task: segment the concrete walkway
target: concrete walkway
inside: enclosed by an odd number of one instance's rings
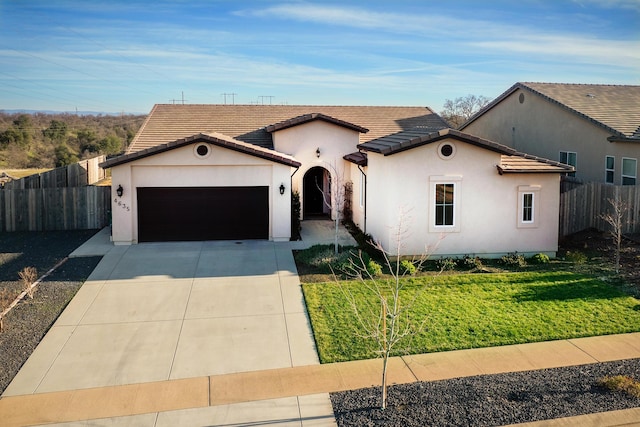
[[[108,244],[108,232],[104,230],[72,254],[78,256],[107,254],[0,399],[0,425],[9,426],[52,424],[70,426],[92,425],[125,426],[199,426],[224,425],[335,426],[335,421],[327,393],[379,385],[382,361],[375,360],[319,365],[305,310],[289,243],[251,242],[206,242],[155,244],[119,247]],[[399,357],[390,361],[390,382],[395,384],[583,364],[640,357],[640,333]],[[533,426],[607,426],[640,424],[640,408],[527,424]],[[322,243],[323,235],[310,236],[300,246]],[[322,231],[328,221],[313,228]]]

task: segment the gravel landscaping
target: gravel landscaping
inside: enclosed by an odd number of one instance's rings
[[[33,299],[27,297],[17,304],[7,315],[4,320],[4,329],[0,335],[0,394],[4,391],[16,374],[65,307],[99,262],[102,257],[70,258],[42,281],[36,288]],[[22,285],[18,274],[24,267],[36,267],[39,278],[93,235],[97,230],[84,231],[0,233],[0,292],[4,291],[15,297],[22,291]]]
[[[625,375],[636,379],[640,378],[640,358],[631,360],[525,372],[480,376],[394,386],[389,388],[388,407],[384,411],[380,409],[380,388],[370,388],[330,394],[338,426],[400,426],[404,427],[441,426],[498,426],[638,407],[640,399],[618,391],[610,391],[598,385],[598,381],[605,376]]]

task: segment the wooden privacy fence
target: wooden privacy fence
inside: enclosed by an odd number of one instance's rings
[[[107,186],[87,186],[83,187],[49,188],[10,190],[0,190],[0,232],[99,229],[109,224],[111,216],[111,188]]]
[[[601,216],[612,212],[611,200],[619,200],[628,206],[623,222],[624,226],[623,233],[640,233],[640,186],[617,186],[593,182],[588,182],[560,194],[560,213],[559,236],[563,237],[586,229],[593,228],[602,231],[607,231],[612,228]]]
[[[13,190],[24,189],[47,188],[80,187],[93,184],[105,178],[105,170],[99,167],[100,163],[105,161],[106,157],[104,154],[90,159],[83,160],[65,167],[61,167],[45,172],[28,176],[5,183],[4,188]]]

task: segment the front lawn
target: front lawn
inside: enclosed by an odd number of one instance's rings
[[[611,334],[640,331],[640,302],[602,279],[578,272],[556,271],[530,271],[526,272],[481,274],[459,274],[438,276],[422,276],[402,279],[408,281],[401,298],[405,302],[412,301],[415,294],[419,293],[411,315],[411,324],[421,324],[426,318],[425,328],[399,346],[395,354],[422,353]],[[304,284],[303,289],[321,361],[327,363],[376,357],[372,341],[362,337],[362,332],[345,296],[347,290],[355,297],[359,306],[379,304],[374,297],[365,293],[363,285],[353,281],[344,281],[337,284],[333,282]]]

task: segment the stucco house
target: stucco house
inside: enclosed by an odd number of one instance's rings
[[[570,164],[576,168],[574,175],[578,180],[600,182],[618,185],[638,185],[638,160],[640,156],[640,86],[623,85],[569,84],[545,83],[516,83],[460,127],[462,131],[498,142],[524,152]]]
[[[349,197],[355,224],[387,245],[401,209],[410,211],[409,231],[403,254],[422,254],[426,244],[440,241],[435,255],[477,254],[490,257],[512,252],[556,254],[557,246],[559,175],[574,170],[569,166],[519,153],[514,149],[446,128],[447,124],[430,109],[422,107],[362,107],[229,105],[156,105],[125,154],[105,161],[101,166],[111,168],[113,196],[112,237],[115,244],[129,244],[148,241],[266,239],[285,242],[291,235],[291,191],[299,192],[302,204],[302,219],[335,216],[343,194],[335,189],[350,181],[353,190]]]

